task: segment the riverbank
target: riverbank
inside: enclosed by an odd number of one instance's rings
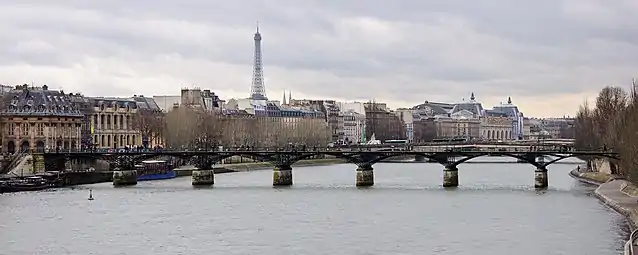
[[[625,216],[630,224],[631,228],[634,229],[638,226],[638,187],[634,184],[626,180],[620,179],[604,173],[596,172],[582,172],[575,169],[570,172],[570,176],[571,176],[579,181],[599,186],[593,191],[595,196],[604,203],[619,213]]]
[[[626,180],[618,179],[613,176],[599,172],[580,172],[580,168],[570,171],[569,175],[579,181],[599,186],[595,189],[594,194],[599,200],[622,215],[626,217],[631,229],[635,231],[638,221],[638,186]],[[631,242],[630,240],[626,242],[623,250],[625,255],[631,255]],[[634,246],[636,250],[638,247]]]

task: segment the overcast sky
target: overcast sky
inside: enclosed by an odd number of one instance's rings
[[[508,96],[529,116],[571,116],[586,98],[592,100],[601,88],[610,84],[629,87],[632,77],[638,76],[638,0],[483,0],[479,1],[457,0],[239,0],[233,1],[205,0],[108,0],[1,0],[0,8],[0,84],[36,83],[88,95],[125,96],[134,94],[155,95],[178,95],[181,87],[197,86],[212,89],[223,98],[248,97],[251,82],[255,23],[259,20],[263,47],[265,82],[269,99],[281,100],[283,89],[291,90],[294,98],[330,99],[387,102],[392,107],[410,107],[426,100],[454,102],[469,98],[471,91],[487,107],[506,101]]]

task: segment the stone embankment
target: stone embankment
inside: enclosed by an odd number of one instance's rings
[[[570,175],[580,181],[591,184],[598,185],[594,193],[601,201],[627,218],[633,229],[638,225],[638,187],[634,184],[626,180],[617,178],[613,176],[598,172],[583,172],[576,170],[571,170]]]
[[[596,172],[578,171],[581,169],[586,169],[583,167],[570,171],[570,176],[580,181],[598,186],[594,192],[595,196],[608,206],[626,217],[632,229],[635,229],[638,225],[638,186],[629,181],[618,178],[610,174],[603,172]],[[624,250],[626,255],[631,254],[630,251],[631,243],[627,242]],[[606,163],[596,164],[597,166],[603,165]],[[634,249],[638,250],[638,246],[634,246]]]

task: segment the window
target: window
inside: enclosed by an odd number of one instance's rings
[[[40,136],[44,136],[44,124],[42,123],[38,123],[37,126],[37,135]]]
[[[21,126],[21,135],[26,136],[30,135],[29,134],[29,127],[30,127],[28,123],[22,123]]]
[[[8,128],[8,134],[11,135],[15,135],[15,124],[13,123],[9,123]]]

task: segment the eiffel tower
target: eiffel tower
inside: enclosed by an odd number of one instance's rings
[[[263,66],[261,48],[261,40],[262,38],[259,32],[259,25],[257,24],[256,32],[254,35],[254,61],[250,100],[251,99],[256,100],[267,100],[264,82],[263,71]]]

